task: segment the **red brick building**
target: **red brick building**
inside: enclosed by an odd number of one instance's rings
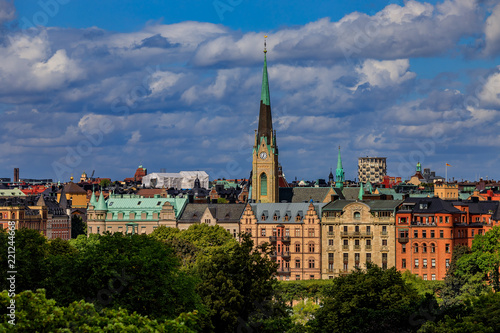
[[[457,245],[464,245],[471,246],[474,235],[486,233],[493,225],[498,224],[499,214],[497,202],[447,201],[435,197],[433,198],[410,198],[406,200],[396,215],[396,268],[402,271],[408,270],[412,273],[420,276],[425,280],[443,280],[451,261],[453,247]]]

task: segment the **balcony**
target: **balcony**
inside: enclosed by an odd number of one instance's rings
[[[290,273],[290,268],[288,267],[280,267],[277,269],[277,273],[283,275],[289,275]]]
[[[420,226],[424,227],[431,226],[437,226],[436,222],[422,222],[415,221],[411,222],[411,225],[414,226]]]
[[[387,246],[382,246],[380,251],[383,252],[389,252],[389,247]]]
[[[276,241],[286,242],[290,242],[290,236],[270,236],[269,239],[270,242],[273,243],[278,242]]]
[[[272,253],[271,251],[270,258],[272,259],[276,259],[274,258],[280,257],[284,259],[285,260],[289,260],[290,258],[290,252],[286,251],[281,252],[273,251]]]
[[[381,236],[384,237],[388,237],[389,235],[388,231],[381,231]]]
[[[354,250],[360,250],[361,248],[361,246],[359,245],[354,245]]]
[[[328,238],[330,238],[334,237],[334,232],[331,231],[327,233]]]
[[[398,237],[398,242],[401,243],[408,243],[409,241],[409,237]]]
[[[372,248],[372,246],[371,245],[367,245],[365,246],[366,250],[371,250]]]
[[[347,245],[343,245],[342,248],[344,250],[349,250],[349,246]]]
[[[371,232],[358,232],[354,231],[356,232],[341,232],[341,237],[345,238],[349,237],[354,238],[369,237],[373,237],[373,233]]]

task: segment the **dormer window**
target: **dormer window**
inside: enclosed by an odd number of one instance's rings
[[[265,221],[266,219],[266,218],[265,214],[262,214],[261,219],[261,220]]]
[[[273,219],[274,221],[278,221],[279,217],[279,216],[275,213],[273,217]]]
[[[428,209],[428,204],[426,203],[420,203],[419,208],[423,210],[426,209]]]
[[[360,212],[354,212],[353,217],[354,219],[359,220],[361,216]]]

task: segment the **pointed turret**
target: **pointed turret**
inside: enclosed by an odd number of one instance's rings
[[[370,181],[368,179],[366,185],[367,190],[371,195],[373,191],[373,188]]]
[[[59,206],[64,209],[67,209],[68,207],[68,202],[66,197],[66,193],[64,187],[64,185],[61,190],[59,201]]]
[[[103,211],[108,209],[107,208],[105,201],[104,196],[101,188],[99,199],[96,206],[95,210],[99,210]]]
[[[345,174],[343,169],[341,157],[340,147],[339,145],[338,155],[338,159],[336,173],[336,180],[335,178],[337,188],[343,188],[343,184],[345,180]]]
[[[261,137],[266,137],[267,145],[271,144],[274,134],[272,126],[272,121],[270,101],[270,95],[267,66],[267,54],[266,43],[265,41],[264,52],[264,60],[263,73],[261,93],[261,97],[259,119],[259,123],[257,137],[258,141],[257,144],[260,144]]]
[[[94,190],[93,188],[92,193],[89,204],[93,206],[94,208],[95,209],[97,205],[97,202]]]
[[[46,206],[46,204],[43,193],[41,195],[40,193],[40,198],[38,200],[36,204],[38,206]]]
[[[364,191],[363,184],[364,183],[360,182],[360,188],[359,192],[358,197],[359,200],[363,200]]]

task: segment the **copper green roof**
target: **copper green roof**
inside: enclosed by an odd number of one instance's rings
[[[107,209],[106,204],[102,191],[101,192],[99,198],[99,199],[95,208],[95,210],[105,210]]]
[[[264,61],[263,74],[262,83],[261,96],[261,100],[265,105],[270,106],[270,95],[268,77],[267,66],[267,62],[266,51],[264,54]]]
[[[147,213],[147,219],[153,219],[153,213],[161,211],[163,206],[166,202],[170,203],[174,208],[176,218],[178,218],[184,209],[188,201],[188,198],[145,198],[135,195],[111,195],[107,201],[107,209],[108,213],[113,213],[112,218],[115,221],[118,217],[118,213],[123,213],[125,217],[134,212],[138,217],[143,213]]]
[[[93,205],[91,206],[96,207],[97,203],[96,196],[95,197],[95,193],[96,192],[92,191],[92,196],[91,194],[90,203],[89,201],[90,205]]]

